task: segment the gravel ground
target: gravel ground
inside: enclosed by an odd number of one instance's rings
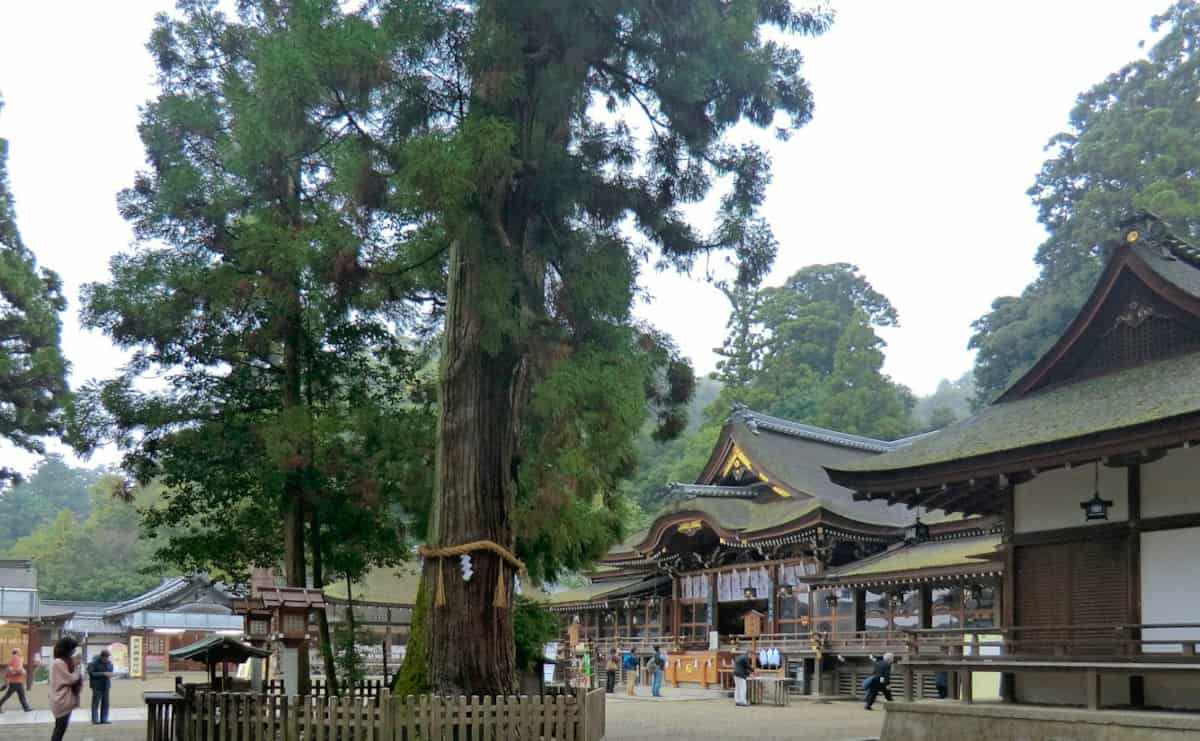
[[[65,741],[133,741],[145,737],[145,721],[118,723],[101,726],[93,726],[86,721],[78,724],[73,721],[65,736]],[[5,741],[45,741],[49,739],[54,726],[48,723],[43,725],[29,725],[6,727],[0,727],[0,737]]]
[[[658,701],[642,697],[631,701],[616,695],[607,704],[607,741],[652,741],[656,739],[699,741],[770,741],[786,739],[790,741],[861,741],[879,739],[884,713],[881,705],[871,712],[864,711],[858,702],[819,703],[796,700],[789,708],[763,707],[735,708],[730,700],[701,697],[684,699],[677,696]],[[119,722],[106,726],[92,726],[85,720],[72,724],[65,738],[69,741],[123,741],[145,737],[145,721]],[[50,737],[51,725],[47,724],[0,727],[0,738],[4,741],[44,741]]]
[[[797,700],[791,706],[782,708],[763,706],[737,708],[727,699],[662,702],[616,699],[608,703],[606,715],[607,741],[638,741],[650,739],[733,741],[768,741],[778,739],[798,741],[859,741],[879,738],[883,720],[882,707],[866,712],[858,702],[817,703]]]

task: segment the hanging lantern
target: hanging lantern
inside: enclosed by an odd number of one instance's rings
[[[1094,480],[1094,492],[1092,497],[1088,500],[1080,502],[1080,507],[1085,511],[1085,521],[1108,520],[1108,509],[1113,506],[1113,501],[1104,499],[1100,495],[1098,483],[1098,478],[1099,462],[1094,464],[1095,469]]]

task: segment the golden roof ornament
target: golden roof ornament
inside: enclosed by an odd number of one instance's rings
[[[1133,244],[1137,242],[1140,237],[1138,230],[1134,229],[1128,231],[1126,235],[1126,242],[1129,244]]]

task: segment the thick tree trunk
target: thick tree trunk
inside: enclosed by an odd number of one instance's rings
[[[519,421],[528,391],[525,357],[502,340],[498,351],[486,352],[481,341],[484,327],[480,246],[460,241],[451,246],[439,406],[436,488],[430,528],[430,545],[451,546],[475,540],[490,540],[512,550],[514,539],[510,518],[514,500]],[[427,675],[435,693],[456,695],[512,693],[516,688],[511,600],[514,570],[489,551],[471,553],[474,575],[468,583],[463,580],[458,558],[428,559],[424,566],[424,588],[428,590],[429,612],[425,621]],[[503,572],[506,607],[494,607],[500,568]],[[446,606],[437,607],[435,599],[439,568],[445,585]]]
[[[289,587],[307,587],[307,578],[305,544],[306,514],[303,479],[300,468],[304,463],[304,450],[296,449],[295,460],[282,462],[286,469],[282,494],[283,524],[285,559],[284,567],[286,583]],[[302,371],[300,357],[300,344],[299,317],[294,315],[288,319],[288,328],[284,336],[283,359],[285,376],[282,395],[283,412],[285,416],[302,405]],[[296,690],[297,694],[309,694],[310,684],[308,647],[305,641],[298,649],[299,676]],[[299,296],[295,305],[299,306]]]
[[[326,679],[327,694],[331,696],[338,696],[338,685],[336,673],[336,666],[329,625],[327,610],[323,609],[318,612],[318,620],[319,636]],[[320,519],[315,510],[311,516],[311,534],[313,585],[318,588],[322,588],[325,584],[323,577],[322,543],[320,535]]]

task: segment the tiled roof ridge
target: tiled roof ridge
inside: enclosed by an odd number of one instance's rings
[[[146,605],[174,595],[188,588],[192,582],[192,576],[179,576],[165,581],[158,586],[143,594],[129,600],[119,602],[103,612],[104,617],[114,617],[130,612],[134,612]]]
[[[761,429],[785,435],[856,449],[880,453],[888,452],[900,446],[906,440],[891,442],[854,434],[841,432],[778,417],[753,410],[743,405],[736,405],[731,415],[731,420],[741,422],[756,435]]]
[[[732,486],[693,484],[675,481],[668,484],[666,488],[667,494],[682,497],[702,497],[737,499],[755,499],[765,491],[770,488],[761,482],[757,482],[743,486]]]

